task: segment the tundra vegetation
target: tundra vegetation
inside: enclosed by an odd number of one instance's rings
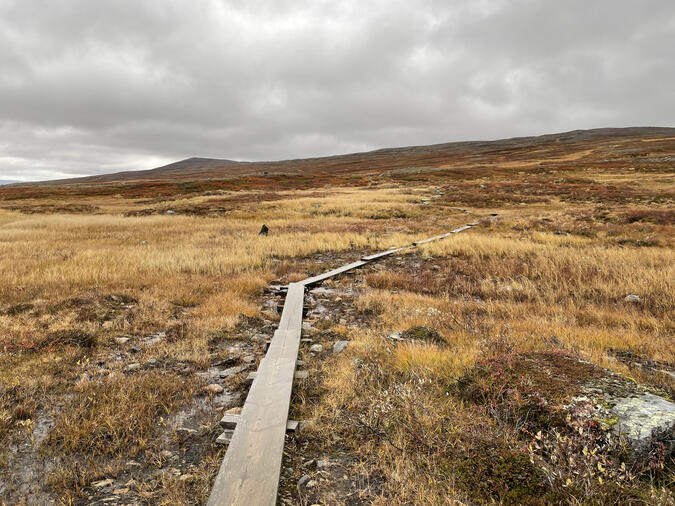
[[[611,430],[617,420],[580,410],[573,402],[593,384],[632,384],[667,399],[675,398],[674,252],[675,138],[650,136],[547,144],[526,153],[497,150],[472,160],[446,158],[424,167],[399,165],[393,169],[354,165],[335,176],[306,167],[300,175],[273,174],[190,181],[134,181],[0,188],[0,504],[83,504],[110,498],[156,504],[204,504],[225,450],[214,443],[222,413],[243,403],[244,375],[223,378],[224,393],[204,390],[214,366],[244,363],[228,344],[249,340],[279,318],[265,286],[297,280],[351,261],[364,254],[406,244],[475,221],[479,227],[398,255],[327,283],[324,306],[311,321],[305,336],[325,345],[319,354],[302,347],[300,357],[311,374],[295,387],[290,417],[308,422],[300,433],[288,438],[279,501],[294,504],[580,503],[674,503],[675,467],[672,433],[637,450]],[[330,352],[335,340],[350,341],[343,353]],[[263,222],[270,228],[268,237],[257,236]]]

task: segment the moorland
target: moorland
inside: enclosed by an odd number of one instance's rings
[[[675,128],[578,131],[539,137],[380,150],[368,153],[279,162],[242,162],[196,158],[153,170],[63,181],[0,186],[0,504],[204,504],[226,449],[215,443],[223,413],[244,403],[247,377],[264,355],[264,343],[272,334],[283,298],[267,287],[298,280],[350,262],[364,255],[441,233],[473,221],[478,227],[370,265],[311,290],[300,358],[310,376],[295,383],[290,416],[305,423],[301,432],[287,438],[279,500],[283,504],[442,504],[453,503],[558,504],[673,503],[675,495],[675,451],[672,428],[637,445],[616,429],[621,420],[612,410],[624,398],[655,396],[669,404],[675,396],[674,283]],[[350,341],[344,352],[332,352],[336,340]],[[270,235],[257,235],[264,223]]]

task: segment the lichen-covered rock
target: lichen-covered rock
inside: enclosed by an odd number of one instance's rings
[[[635,446],[641,446],[649,441],[653,434],[657,434],[672,431],[675,426],[675,404],[664,398],[649,392],[630,397],[620,397],[609,401],[614,404],[609,410],[617,416],[617,422],[612,429],[625,436]]]
[[[577,397],[574,401],[577,405],[582,402],[593,404],[593,411],[592,418],[607,430],[611,430],[616,434],[625,437],[635,450],[641,450],[646,448],[654,436],[672,438],[675,433],[675,403],[648,388],[620,375],[607,371],[605,376],[587,383],[584,389],[586,395]]]

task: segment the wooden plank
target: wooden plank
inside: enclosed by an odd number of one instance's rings
[[[449,236],[450,233],[446,233],[441,235],[415,242],[412,243],[413,246],[416,246],[430,242],[442,239]]]
[[[393,249],[378,253],[367,256],[362,257],[361,260],[366,261],[370,261],[383,257],[390,255],[403,250],[407,248],[404,247],[403,248],[399,248]]]
[[[290,285],[279,328],[275,333],[266,356],[260,364],[232,437],[208,502],[210,506],[233,505],[275,505],[278,487],[285,435],[287,427],[293,379],[300,340],[304,291],[304,286],[296,283]]]
[[[302,321],[302,315],[304,299],[304,287],[303,283],[291,283],[289,286],[278,328],[280,330],[301,329]]]
[[[224,435],[228,437],[228,444],[234,430],[241,419],[241,414],[228,414],[223,417],[220,422],[221,427],[227,430],[220,436]],[[299,425],[299,421],[293,420],[287,420],[286,431],[289,432],[296,432]],[[229,430],[229,437],[227,434]]]
[[[368,263],[367,261],[360,260],[327,272],[313,277],[308,278],[298,283],[306,286],[314,284],[329,278],[362,266]]]

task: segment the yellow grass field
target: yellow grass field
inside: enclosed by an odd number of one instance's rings
[[[554,461],[573,454],[527,450],[546,438],[500,409],[504,393],[483,405],[467,394],[466,387],[522,395],[524,383],[536,388],[536,373],[515,369],[521,390],[512,386],[507,372],[501,379],[476,373],[484,363],[510,371],[528,357],[574,356],[634,380],[667,397],[674,395],[675,333],[675,253],[673,249],[672,174],[623,171],[567,174],[594,180],[596,185],[627,184],[646,199],[592,196],[568,199],[564,189],[532,201],[529,186],[514,201],[498,199],[517,190],[464,187],[439,192],[437,183],[393,180],[358,188],[340,187],[280,192],[268,201],[255,189],[142,201],[112,196],[66,197],[67,203],[90,206],[93,211],[27,213],[29,208],[64,204],[60,198],[25,199],[0,215],[0,504],[84,504],[110,497],[147,504],[203,504],[225,450],[214,444],[221,413],[242,403],[243,378],[225,379],[227,400],[203,393],[209,372],[217,363],[239,364],[250,351],[258,362],[264,352],[247,341],[278,320],[275,302],[264,290],[271,282],[286,283],[345,264],[364,254],[404,245],[474,221],[479,226],[324,284],[341,295],[327,314],[312,319],[314,339],[328,344],[339,337],[351,341],[346,353],[316,356],[300,351],[311,379],[296,386],[291,415],[308,422],[307,429],[288,443],[279,502],[291,504],[610,503],[623,502],[673,504],[673,454],[651,455],[654,465],[609,473],[625,463],[620,451],[585,442],[586,450],[607,460],[589,459],[591,471]],[[295,486],[310,459],[324,457],[340,463],[324,474],[316,472],[317,487],[305,490]],[[433,330],[433,339],[390,340],[389,334],[422,327]],[[195,212],[232,197],[239,199],[220,214]],[[244,350],[231,362],[230,342]],[[263,222],[271,229],[268,237],[257,235]],[[194,422],[194,433],[181,429],[186,420]],[[560,388],[551,398],[564,398]]]

